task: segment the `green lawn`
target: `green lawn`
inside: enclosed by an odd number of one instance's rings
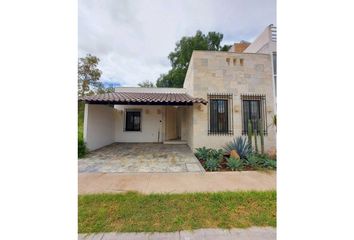
[[[234,192],[212,193],[172,194],[158,194],[144,195],[136,193],[81,195],[79,197],[79,233],[100,232],[150,232],[154,231],[161,232],[196,229],[201,228],[243,228],[253,226],[276,226],[276,191],[267,191],[265,192]]]

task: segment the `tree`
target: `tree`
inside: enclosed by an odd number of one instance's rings
[[[90,54],[87,54],[86,57],[79,58],[78,65],[78,95],[83,96],[94,93],[93,89],[97,90],[98,89],[104,89],[103,85],[99,80],[101,76],[102,72],[98,68],[98,64],[100,60],[99,58]]]
[[[146,80],[140,83],[138,83],[138,86],[141,87],[153,88],[154,87],[154,83],[148,80]]]
[[[221,46],[221,42],[223,38],[223,34],[216,32],[210,32],[206,35],[198,30],[195,35],[196,36],[188,37],[186,36],[181,38],[176,44],[174,51],[170,53],[168,57],[170,61],[172,68],[165,74],[161,74],[157,80],[156,87],[183,87],[184,80],[186,75],[189,64],[190,59],[194,50],[226,51],[230,49],[231,45],[225,45]]]
[[[96,94],[94,93],[99,94],[110,93],[115,91],[114,87],[110,86],[111,87],[106,87],[102,84],[98,84],[100,85],[98,86],[93,94]]]

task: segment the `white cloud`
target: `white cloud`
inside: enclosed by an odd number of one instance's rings
[[[124,86],[135,86],[140,82],[146,80],[155,81],[159,75],[168,71],[170,66],[167,56],[174,48],[176,43],[182,36],[193,35],[199,29],[206,33],[210,31],[217,31],[224,34],[224,43],[230,43],[241,40],[251,40],[265,28],[268,24],[275,23],[275,0],[237,0],[193,0],[100,0],[79,0],[79,55],[84,56],[88,52],[101,58],[100,67],[103,72],[102,81],[118,82]]]

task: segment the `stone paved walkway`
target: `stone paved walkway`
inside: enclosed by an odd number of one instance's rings
[[[79,234],[79,240],[224,240],[228,239],[239,240],[276,240],[276,229],[269,227],[253,227],[246,229],[233,229],[229,230],[221,229],[201,229],[193,231],[183,231],[167,233],[109,233],[87,234]]]
[[[79,194],[108,193],[116,193],[128,191],[136,191],[144,194],[155,193],[173,193],[196,192],[240,191],[253,190],[259,191],[266,190],[276,190],[276,171],[242,171],[240,172],[216,172],[194,173],[190,172],[186,173],[129,173],[124,174],[120,173],[83,173],[79,174]]]
[[[86,157],[78,161],[79,173],[95,172],[106,173],[159,172],[204,172],[204,169],[194,155],[190,148],[186,145],[177,145],[146,143],[115,143],[96,150],[92,152]]]

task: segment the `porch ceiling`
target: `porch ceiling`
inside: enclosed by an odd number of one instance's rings
[[[198,103],[207,104],[206,100],[202,98],[195,98],[185,93],[151,93],[129,92],[114,92],[112,93],[108,93],[90,96],[87,96],[79,98],[79,101],[85,101],[86,103],[103,104],[118,104],[153,105],[191,105],[194,103]]]

